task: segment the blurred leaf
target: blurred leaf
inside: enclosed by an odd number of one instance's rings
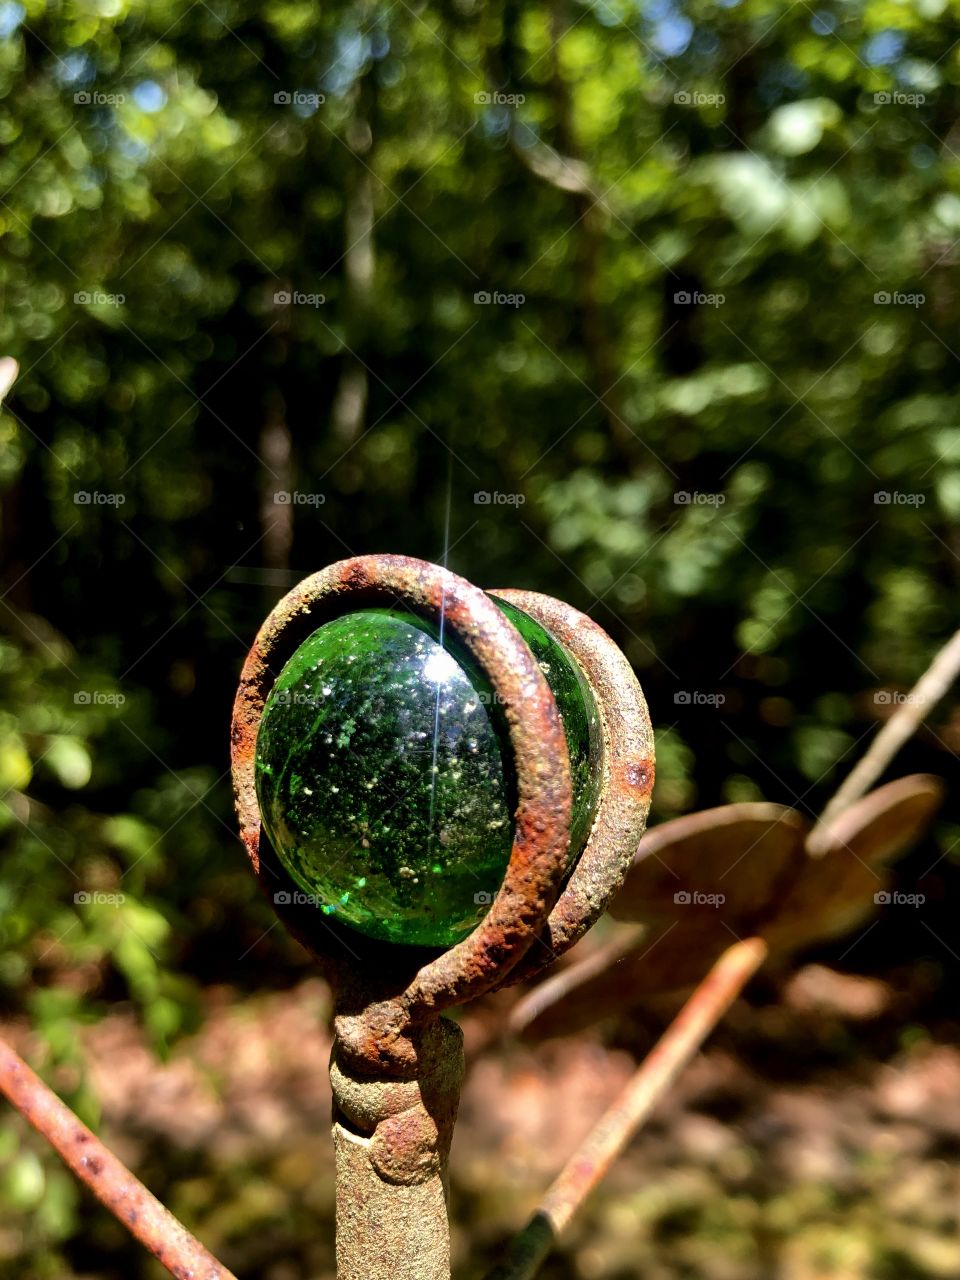
[[[56,737],[48,745],[44,753],[44,761],[55,773],[62,784],[71,789],[80,789],[89,782],[92,770],[92,764],[90,755],[84,744],[79,739],[64,737]]]
[[[34,1209],[44,1197],[45,1183],[44,1169],[37,1156],[31,1151],[21,1151],[2,1173],[2,1194],[15,1211],[25,1212]]]

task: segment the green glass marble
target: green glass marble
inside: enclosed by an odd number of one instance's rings
[[[428,622],[400,610],[365,609],[331,621],[309,636],[285,665],[267,701],[258,734],[255,765],[257,790],[264,830],[295,884],[325,912],[367,935],[385,941],[433,947],[451,946],[472,931],[487,910],[503,879],[512,846],[516,788],[505,717],[492,688],[471,658]],[[497,600],[533,651],[554,693],[563,718],[573,770],[574,796],[570,865],[580,852],[593,821],[600,786],[599,725],[592,695],[571,657],[529,616]]]
[[[602,783],[602,744],[598,712],[592,692],[579,666],[566,650],[543,626],[517,607],[494,596],[490,597],[519,631],[538,663],[554,696],[564,729],[571,769],[572,793],[572,814],[569,863],[571,869],[584,846],[594,821]]]

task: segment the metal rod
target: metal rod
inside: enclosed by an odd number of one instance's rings
[[[936,655],[927,669],[883,726],[867,751],[825,807],[808,842],[811,852],[822,852],[830,823],[842,812],[867,792],[905,742],[910,738],[933,708],[947,692],[960,672],[960,629]]]
[[[487,1280],[531,1280],[580,1207],[624,1149],[672,1082],[766,958],[768,948],[761,938],[756,937],[735,943],[721,955],[612,1106],[607,1111],[549,1189],[532,1217],[512,1242],[504,1259],[489,1273]]]
[[[0,1090],[33,1127],[53,1146],[65,1163],[137,1240],[144,1245],[177,1280],[236,1280],[232,1273],[222,1266],[73,1113],[26,1064],[7,1043],[0,1038]]]
[[[337,1195],[336,1218],[337,1280],[450,1280],[450,1244],[446,1200],[442,1177],[439,1171],[420,1184],[393,1185],[383,1180],[371,1164],[369,1150],[370,1139],[350,1132],[337,1123],[333,1129]]]
[[[629,870],[645,822],[654,780],[653,734],[643,694],[625,658],[595,623],[568,607],[533,593],[501,593],[542,624],[573,656],[597,700],[603,759],[601,800],[591,833],[566,883],[573,795],[564,729],[551,687],[522,636],[490,595],[439,566],[402,556],[380,555],[343,560],[302,581],[269,613],[246,659],[237,693],[231,731],[234,790],[243,843],[261,884],[272,898],[282,920],[320,961],[335,993],[333,1084],[337,1190],[337,1260],[339,1280],[449,1280],[449,1230],[444,1177],[462,1077],[462,1038],[441,1012],[538,970],[569,948],[600,915]],[[399,604],[422,616],[441,621],[489,680],[507,719],[517,797],[513,845],[505,876],[488,912],[466,938],[423,964],[379,947],[363,947],[359,956],[334,921],[275,892],[288,872],[262,835],[255,762],[260,723],[278,672],[315,628],[356,608]]]
[[[336,1043],[330,1068],[335,1110],[333,1130],[336,1176],[336,1243],[338,1280],[450,1280],[450,1245],[447,1209],[447,1163],[464,1071],[462,1031],[449,1019],[439,1019],[422,1026],[415,1040],[418,1062],[413,1078],[367,1076],[356,1071]]]

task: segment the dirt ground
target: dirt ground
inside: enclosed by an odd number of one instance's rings
[[[917,992],[810,964],[777,991],[761,982],[734,1009],[611,1174],[543,1275],[548,1280],[917,1280],[960,1275],[960,1056],[955,1025],[904,1022],[905,1005],[916,1006]],[[88,1080],[103,1109],[100,1130],[108,1142],[242,1280],[333,1280],[333,1181],[327,1072],[329,995],[322,982],[311,978],[290,989],[239,1002],[230,988],[211,989],[203,1028],[161,1063],[155,1059],[130,1011],[120,1009],[83,1034]],[[457,1280],[478,1280],[568,1156],[623,1085],[662,1025],[664,1011],[637,1014],[591,1033],[531,1046],[499,1043],[490,1033],[499,1018],[496,1002],[466,1012],[468,1073],[451,1163],[453,1237]],[[59,1251],[59,1274],[66,1280],[163,1275],[83,1193],[81,1228]],[[21,1223],[0,1224],[2,1274],[29,1276],[38,1241]],[[28,1058],[36,1049],[20,1028],[7,1028]]]

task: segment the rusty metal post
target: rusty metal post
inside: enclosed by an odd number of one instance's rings
[[[623,1090],[564,1167],[521,1232],[513,1239],[503,1260],[489,1272],[485,1280],[532,1280],[583,1204],[701,1044],[766,958],[768,948],[761,938],[755,937],[733,943],[719,958]]]
[[[334,1051],[331,1066],[336,1160],[338,1280],[450,1280],[446,1169],[463,1072],[462,1033],[441,1013],[506,983],[528,977],[565,952],[599,916],[623,881],[645,825],[654,776],[652,731],[643,695],[625,658],[595,623],[567,606],[535,594],[502,592],[551,631],[578,663],[597,700],[601,723],[603,781],[596,820],[575,868],[567,876],[572,790],[565,735],[553,693],[520,633],[487,593],[442,568],[406,557],[385,555],[344,560],[304,580],[281,600],[262,625],[241,672],[232,725],[232,771],[241,836],[255,873],[283,922],[319,961],[336,994]],[[255,785],[254,758],[261,715],[277,674],[302,641],[324,623],[356,608],[399,605],[445,625],[489,678],[507,720],[518,797],[513,846],[503,882],[483,920],[464,940],[438,955],[359,939],[337,921],[288,893],[289,877],[263,836]]]
[[[336,1236],[338,1280],[369,1280],[380,1276],[395,1280],[450,1280],[447,1163],[464,1070],[461,1030],[446,1018],[427,1024],[420,1038],[418,1069],[413,1079],[359,1076],[341,1059],[336,1045],[331,1063],[334,1110],[333,1135],[336,1165]]]

